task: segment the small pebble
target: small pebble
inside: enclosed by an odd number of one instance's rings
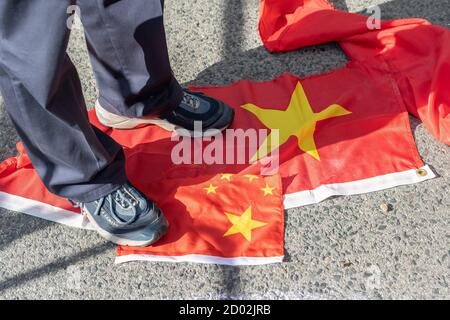
[[[384,203],[380,205],[380,209],[381,209],[383,213],[387,213],[393,209],[392,206],[392,205],[385,203]]]
[[[351,262],[344,262],[343,264],[343,268],[344,267],[346,268],[351,266],[354,264]]]

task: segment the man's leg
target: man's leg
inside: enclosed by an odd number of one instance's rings
[[[67,8],[75,1],[65,0],[1,0],[0,5],[0,86],[7,110],[23,142],[30,159],[46,187],[55,194],[80,202],[89,202],[112,192],[125,183],[124,157],[121,147],[108,136],[89,125],[79,79],[76,70],[65,52],[69,34]]]
[[[167,49],[163,19],[163,3],[159,0],[78,0],[92,64],[97,80],[100,94],[99,101],[102,107],[116,114],[132,117],[141,117],[149,115],[158,115],[176,107],[181,103],[183,93],[182,89],[172,74]]]
[[[100,95],[96,108],[98,119],[102,124],[119,129],[129,129],[145,124],[154,124],[170,131],[181,129],[177,133],[187,135],[214,134],[230,125],[234,114],[233,110],[220,101],[197,93],[183,91],[171,72],[168,55],[163,20],[163,1],[157,0],[77,0],[81,10],[81,18],[86,31],[86,36],[92,63],[97,79]],[[193,132],[199,122],[201,123],[201,132]]]

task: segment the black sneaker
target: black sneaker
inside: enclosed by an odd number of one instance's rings
[[[98,119],[103,125],[119,129],[130,129],[149,124],[157,125],[169,131],[176,131],[179,135],[196,137],[201,136],[209,136],[214,135],[228,127],[234,119],[234,110],[222,102],[201,93],[184,90],[182,101],[179,106],[170,112],[163,115],[159,118],[152,117],[134,118],[117,115],[106,110],[97,101],[96,106],[96,111]]]
[[[147,246],[159,240],[168,231],[168,223],[162,212],[155,204],[139,191],[130,184],[126,183],[117,190],[97,200],[87,203],[75,203],[80,207],[82,212],[90,221],[101,236],[110,241],[119,245],[138,246]]]

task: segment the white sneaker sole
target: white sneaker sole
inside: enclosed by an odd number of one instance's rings
[[[176,126],[168,122],[168,121],[157,118],[135,118],[118,115],[110,112],[103,108],[97,100],[95,105],[95,109],[98,120],[105,126],[114,128],[119,129],[134,129],[140,125],[147,124],[156,125],[168,131],[174,131],[176,128]]]
[[[82,210],[82,214],[87,217],[90,222],[94,227],[97,232],[104,238],[109,241],[118,245],[128,246],[143,247],[148,246],[158,241],[161,238],[155,239],[157,240],[140,241],[121,238],[106,231],[99,226],[88,211],[81,209]],[[162,234],[161,237],[163,236]]]
[[[154,125],[158,126],[167,131],[171,132],[175,132],[181,136],[196,138],[203,137],[209,137],[217,135],[218,131],[222,131],[228,127],[221,128],[216,130],[207,130],[203,132],[196,132],[188,130],[173,124],[165,120],[158,118],[135,118],[118,115],[110,112],[101,106],[98,100],[97,100],[95,105],[95,109],[97,117],[100,123],[105,126],[117,129],[127,130],[136,128],[141,125]]]

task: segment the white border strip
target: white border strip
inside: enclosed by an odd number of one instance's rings
[[[261,265],[277,263],[281,263],[285,256],[265,257],[242,257],[228,258],[213,256],[196,254],[192,254],[179,256],[164,256],[145,254],[129,254],[131,255],[117,256],[115,260],[115,264],[119,264],[134,261],[166,262],[189,262],[211,264],[228,265],[232,266],[241,265]]]
[[[40,218],[51,221],[63,224],[68,226],[91,230],[94,230],[93,226],[87,221],[84,218],[81,214],[77,214],[71,211],[63,209],[41,202],[10,194],[4,192],[0,192],[0,206],[6,209],[23,213]]]
[[[417,175],[417,169],[413,169],[374,177],[345,183],[327,184],[312,190],[308,190],[284,195],[284,208],[288,209],[320,202],[329,197],[341,195],[353,195],[367,193],[404,185],[416,183],[437,177],[429,167],[430,166],[426,165],[419,169],[424,170],[428,173],[424,176]]]

